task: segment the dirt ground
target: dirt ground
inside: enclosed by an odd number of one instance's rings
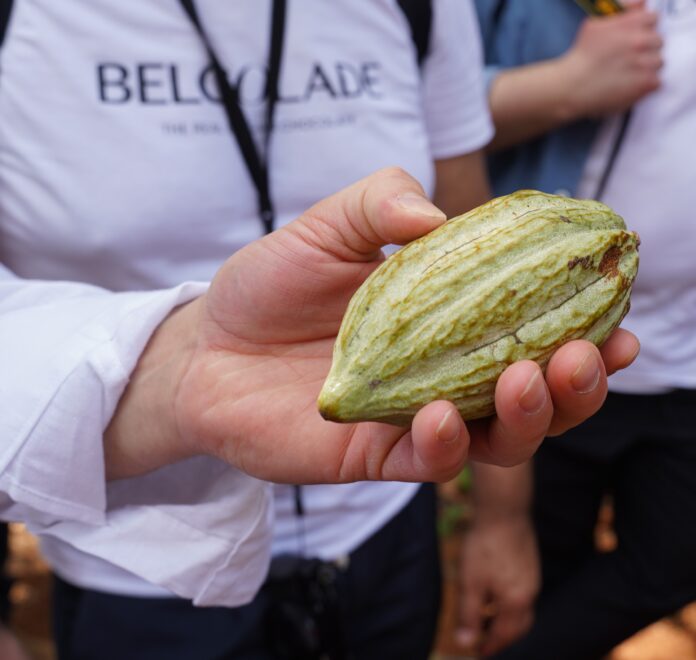
[[[47,568],[40,556],[35,538],[28,534],[21,525],[11,525],[11,551],[10,572],[16,579],[11,594],[14,608],[12,626],[27,650],[34,660],[56,660],[51,640],[50,623],[50,576]],[[675,616],[652,625],[617,648],[607,660],[696,660],[696,602]],[[433,660],[465,660],[470,657],[466,655],[455,645],[452,633],[454,626],[455,579],[456,571],[457,532],[456,528],[444,537],[443,549],[444,569],[444,606],[436,652]],[[458,515],[466,515],[466,511],[457,511]],[[611,543],[611,537],[602,542]]]

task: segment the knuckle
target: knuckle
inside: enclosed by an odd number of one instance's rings
[[[395,166],[388,166],[377,171],[377,175],[385,178],[410,180],[412,178],[407,171],[403,167],[394,165]]]

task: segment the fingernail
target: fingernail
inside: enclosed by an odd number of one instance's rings
[[[442,221],[446,221],[446,215],[439,209],[423,196],[412,192],[408,192],[398,196],[396,200],[399,205],[406,211],[423,215]]]
[[[466,629],[462,629],[457,631],[456,635],[457,641],[460,645],[466,647],[475,645],[476,639],[476,634],[471,630]]]
[[[528,414],[534,414],[539,412],[545,404],[547,400],[547,393],[544,381],[540,371],[537,370],[526,386],[519,399],[519,406]]]
[[[436,431],[436,437],[443,445],[450,445],[457,441],[459,437],[461,429],[457,416],[453,410],[449,410],[439,424]]]
[[[595,354],[590,352],[585,357],[582,362],[577,368],[572,375],[570,381],[573,388],[577,393],[584,394],[592,392],[598,385],[600,378],[600,368]]]

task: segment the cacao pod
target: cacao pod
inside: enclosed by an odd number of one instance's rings
[[[451,221],[401,249],[379,266],[355,293],[347,309],[335,343],[331,369],[318,399],[319,411],[325,419],[344,422],[373,420],[408,426],[418,410],[432,400],[452,400],[466,421],[493,414],[495,382],[506,367],[516,361],[530,358],[545,367],[554,351],[564,343],[580,337],[600,345],[628,312],[630,291],[638,266],[638,236],[627,230],[623,219],[601,202],[566,198],[533,191],[520,191],[491,201]]]

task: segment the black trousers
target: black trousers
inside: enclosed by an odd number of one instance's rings
[[[650,396],[611,394],[599,414],[560,438],[548,438],[535,459],[535,486],[534,513],[541,553],[543,584],[533,629],[524,639],[494,657],[498,660],[589,660],[601,658],[620,642],[652,622],[696,600],[696,391],[678,390],[667,394]],[[612,494],[618,547],[603,555],[595,551],[594,532],[599,506],[605,493]]]
[[[59,660],[222,660],[226,659],[267,660],[275,658],[265,623],[270,595],[264,589],[250,605],[239,608],[196,608],[189,601],[175,598],[143,598],[127,597],[82,589],[56,578],[54,595],[54,624]],[[337,582],[342,633],[347,657],[359,660],[382,660],[391,658],[426,659],[433,644],[440,602],[440,571],[435,519],[436,512],[435,489],[431,484],[422,487],[414,499],[393,519],[352,554],[347,568],[339,574]]]

